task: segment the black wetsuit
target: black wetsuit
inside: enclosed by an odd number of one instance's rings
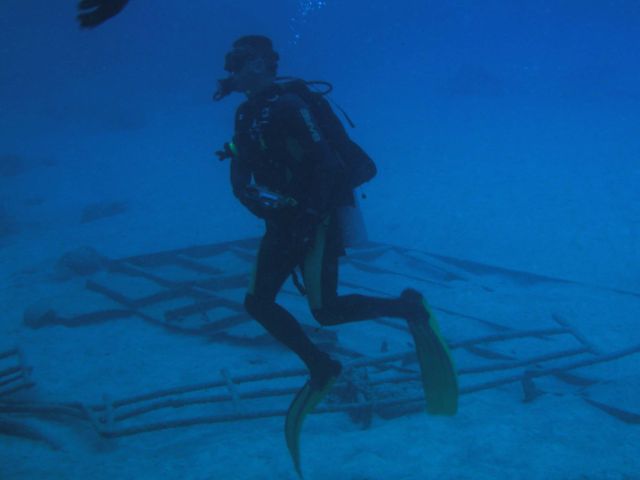
[[[266,221],[266,232],[261,242],[253,277],[245,301],[246,310],[277,339],[298,355],[320,383],[335,363],[310,341],[294,317],[276,302],[276,297],[284,282],[299,265],[301,269],[311,312],[321,325],[333,325],[385,316],[407,317],[407,306],[399,300],[355,295],[337,296],[338,260],[344,251],[335,209],[353,201],[352,192],[346,185],[342,161],[330,147],[310,110],[301,98],[275,86],[242,104],[236,114],[234,142],[238,155],[232,158],[231,179],[234,193],[249,210]],[[252,182],[296,201],[296,206],[279,209],[266,208],[247,194],[247,188]]]

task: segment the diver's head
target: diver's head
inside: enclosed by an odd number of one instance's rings
[[[221,98],[234,91],[250,94],[260,90],[274,81],[276,75],[279,57],[278,53],[273,50],[272,42],[268,37],[259,35],[249,35],[238,38],[232,45],[232,50],[226,54],[224,68],[230,75],[225,79],[220,81],[220,87],[215,97]]]
[[[231,51],[226,54],[224,67],[226,71],[232,74],[236,74],[249,64],[261,63],[264,70],[274,76],[276,75],[279,57],[278,53],[273,50],[272,42],[268,37],[259,35],[248,35],[239,38],[233,43]]]

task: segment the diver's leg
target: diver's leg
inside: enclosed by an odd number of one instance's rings
[[[320,233],[313,255],[307,257],[304,268],[305,280],[311,309],[318,322],[324,325],[333,325],[370,319],[386,316],[406,319],[415,345],[428,411],[433,414],[453,415],[457,410],[459,390],[455,366],[444,338],[440,334],[438,324],[422,295],[413,289],[405,289],[399,298],[383,298],[360,295],[337,296],[338,263],[339,249],[332,248],[330,230],[325,228],[325,233]],[[325,243],[321,237],[326,234]]]
[[[383,317],[391,317],[408,318],[415,306],[401,298],[386,298],[354,294],[337,296],[338,272],[338,262],[341,249],[339,242],[339,234],[336,223],[329,221],[319,227],[314,247],[305,259],[302,267],[309,305],[312,312],[317,321],[323,325],[335,325]]]
[[[255,319],[275,338],[296,354],[304,362],[311,373],[312,378],[320,378],[339,369],[327,354],[318,349],[308,338],[295,318],[285,309],[274,301],[284,282],[299,261],[279,234],[267,231],[261,242],[251,283],[245,299],[245,307],[248,313]]]

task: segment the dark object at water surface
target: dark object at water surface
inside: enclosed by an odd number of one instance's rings
[[[77,18],[82,28],[93,28],[103,23],[110,18],[118,14],[125,7],[129,0],[81,0],[78,4],[78,13]]]

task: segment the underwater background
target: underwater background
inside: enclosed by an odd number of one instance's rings
[[[553,287],[516,285],[473,271],[473,283],[510,293],[487,300],[463,289],[441,297],[468,314],[477,314],[511,328],[538,328],[548,311],[561,312],[602,354],[640,345],[638,322],[640,285],[640,3],[630,0],[552,1],[278,1],[132,0],[121,13],[93,30],[78,28],[74,1],[1,0],[0,15],[0,350],[19,346],[31,364],[37,387],[17,401],[99,401],[104,390],[129,396],[149,388],[201,381],[208,365],[215,374],[226,365],[244,373],[256,365],[297,367],[296,358],[272,346],[261,359],[251,346],[191,345],[180,337],[153,329],[142,322],[32,329],[25,321],[24,310],[44,298],[77,298],[85,280],[59,274],[59,258],[70,251],[87,245],[109,259],[260,236],[263,228],[231,195],[228,167],[213,154],[232,136],[234,110],[243,99],[237,93],[216,104],[211,98],[231,44],[239,35],[268,34],[281,57],[279,74],[332,82],[332,97],[358,125],[348,133],[377,161],[378,176],[363,187],[362,207],[371,241],[559,280]],[[368,479],[397,478],[640,478],[639,443],[640,366],[637,353],[595,375],[625,385],[623,400],[606,403],[629,413],[622,422],[580,402],[583,394],[557,389],[528,405],[516,388],[466,396],[457,418],[442,420],[416,414],[376,421],[363,431],[338,414],[314,416],[304,434],[306,478]],[[0,408],[0,478],[297,478],[288,460],[279,418],[146,434],[126,441],[97,441],[85,430],[61,433],[63,448],[52,450],[5,426],[15,420]],[[363,271],[354,278],[391,295],[405,286],[399,281],[380,282]],[[448,327],[446,314],[441,321],[444,334],[464,339],[464,328]],[[359,324],[344,330],[356,336],[368,327]],[[384,268],[412,270],[389,259]],[[55,436],[58,427],[47,424],[41,427]]]

